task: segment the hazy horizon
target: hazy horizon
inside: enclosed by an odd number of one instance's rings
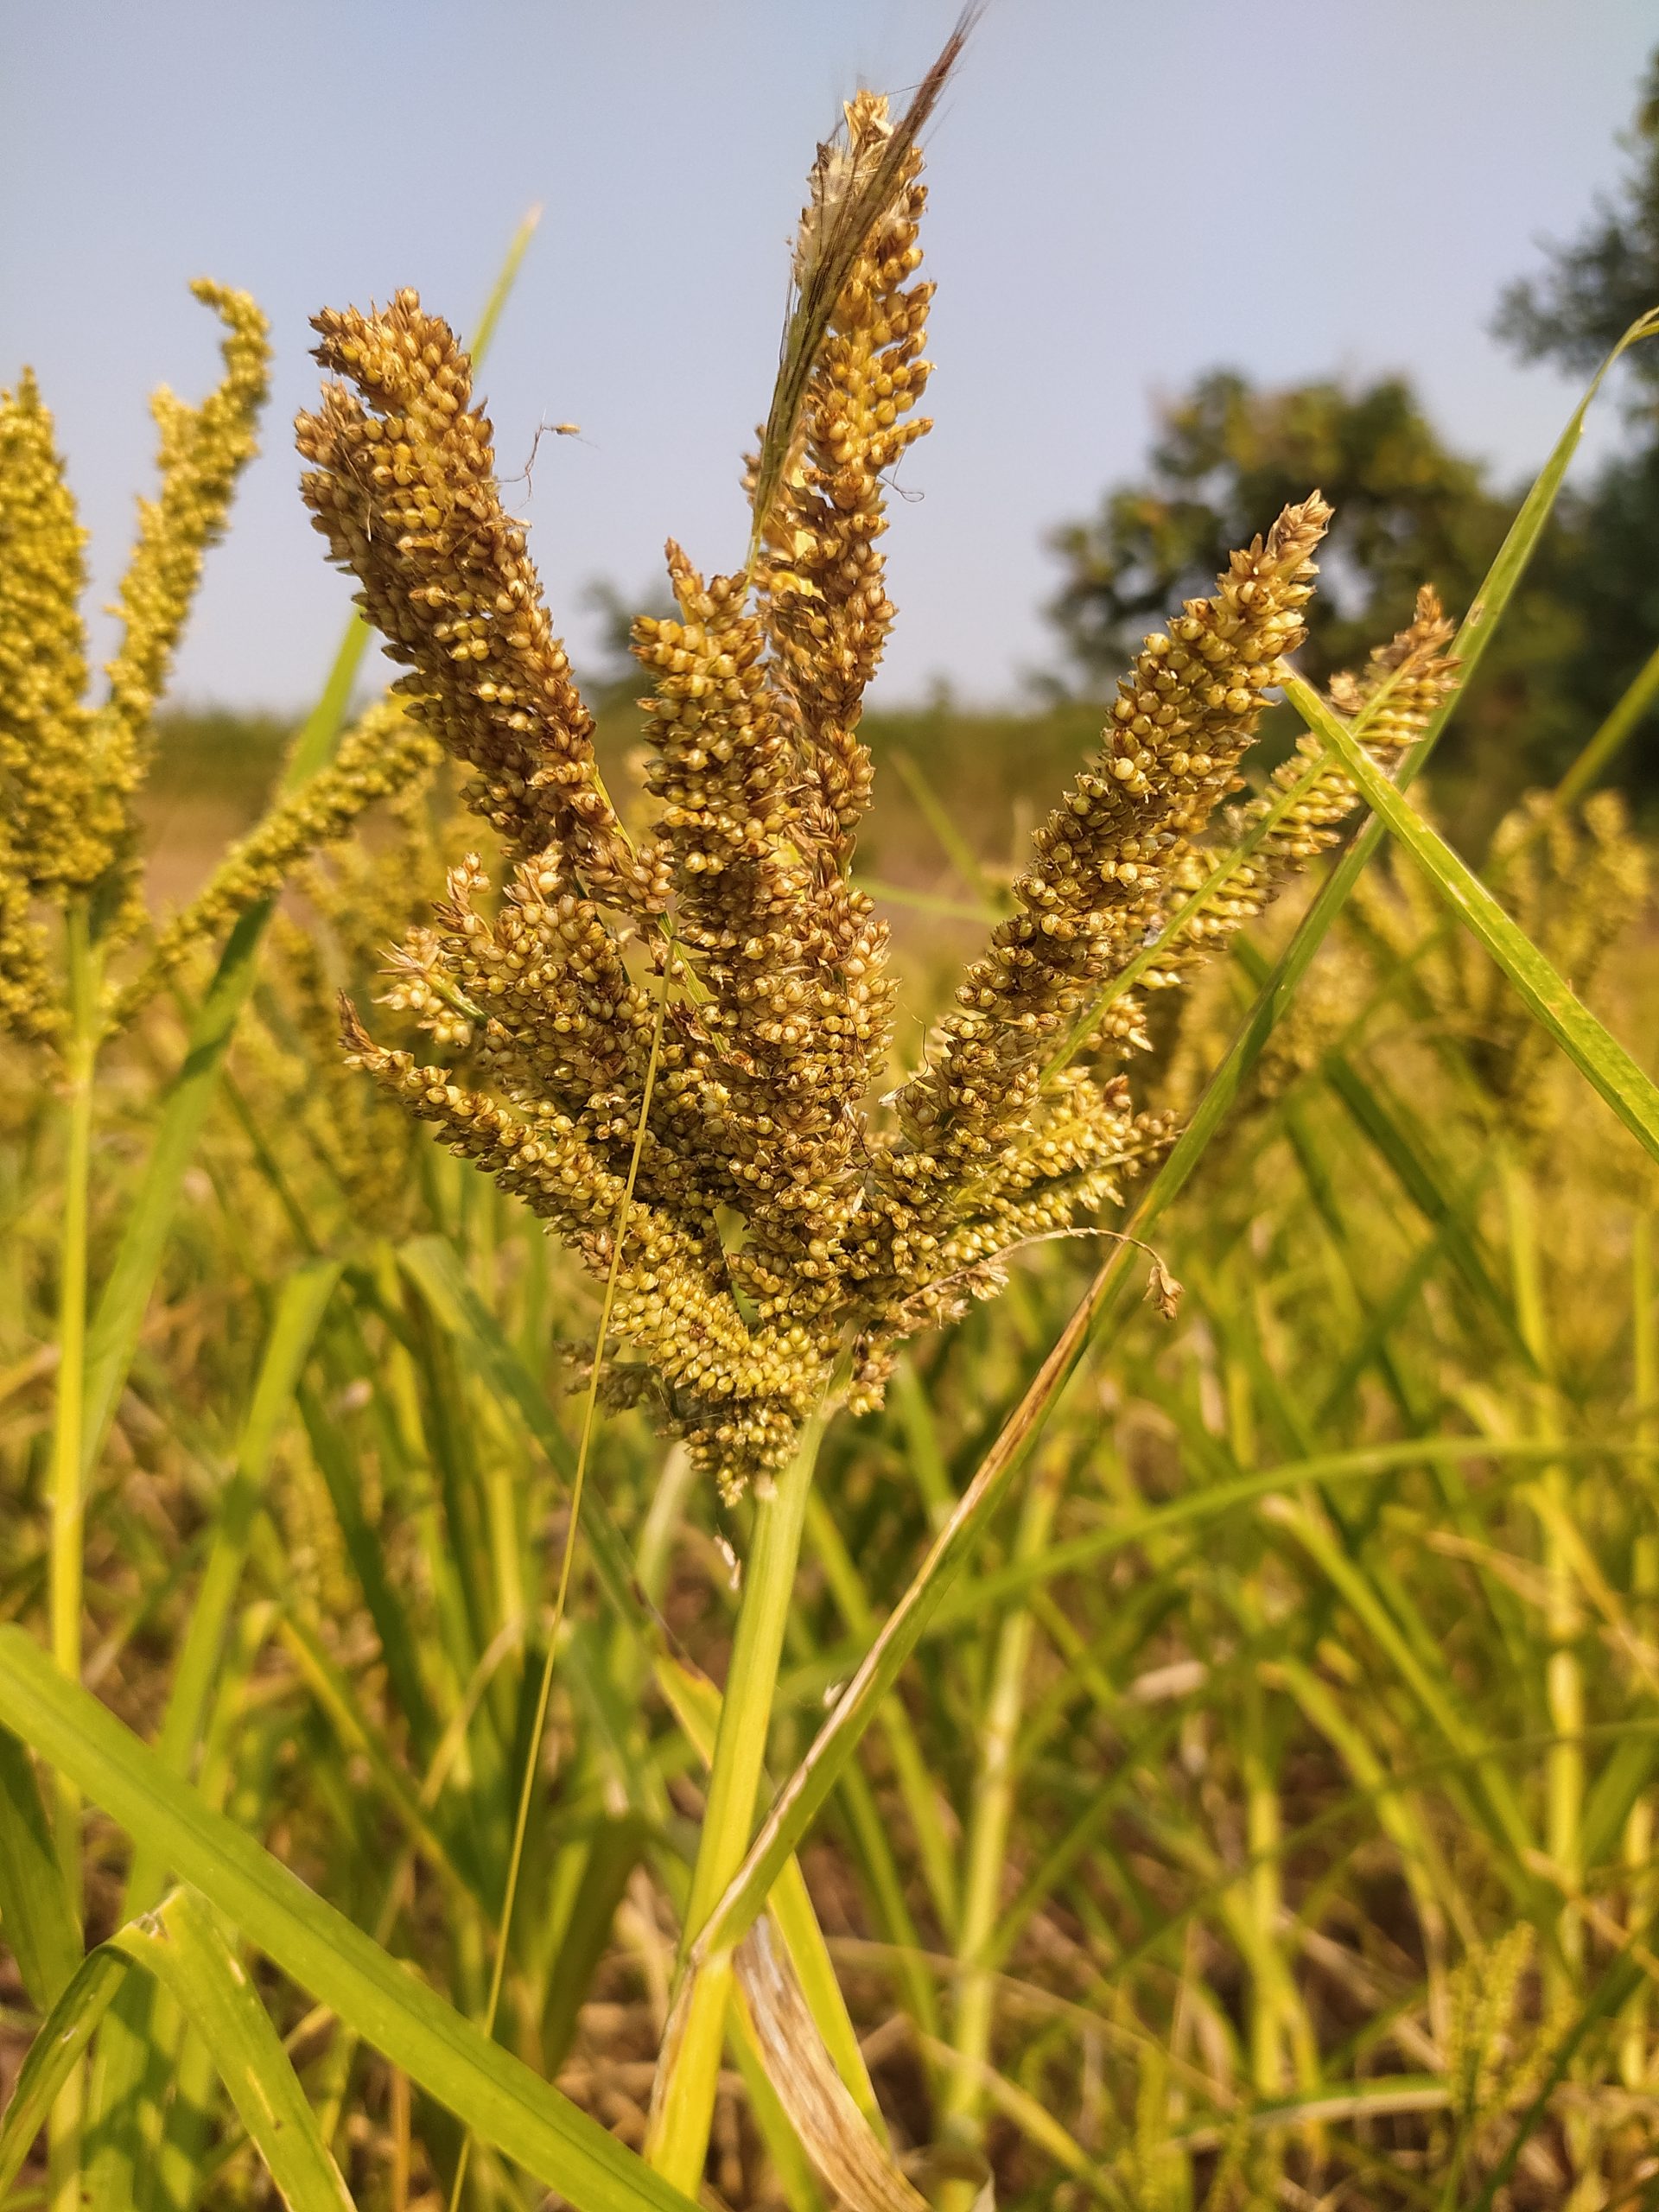
[[[10,64],[0,89],[0,382],[35,366],[93,539],[93,611],[111,596],[154,464],[147,393],[163,380],[194,399],[213,377],[215,327],[186,288],[205,273],[251,289],[271,318],[276,364],[265,436],[180,658],[175,698],[289,711],[315,691],[350,600],[300,508],[289,423],[316,388],[308,315],[411,284],[465,331],[524,207],[545,211],[483,382],[505,475],[522,470],[541,423],[579,422],[580,438],[544,438],[522,493],[553,610],[581,664],[595,633],[578,600],[589,578],[653,594],[668,532],[709,569],[740,558],[745,537],[738,457],[766,399],[785,297],[787,245],[812,149],[860,81],[901,92],[926,66],[957,14],[956,0],[854,0],[832,12],[721,0],[695,27],[657,0],[620,0],[601,11],[488,0],[461,15],[423,0],[383,13],[299,0],[264,15],[181,0],[36,10],[0,0]],[[1161,6],[1006,0],[987,10],[929,141],[934,433],[904,464],[888,544],[900,618],[878,701],[918,699],[942,677],[966,701],[1007,700],[1056,650],[1039,607],[1058,581],[1042,536],[1143,463],[1158,399],[1223,362],[1264,381],[1406,371],[1446,437],[1511,481],[1541,462],[1573,400],[1570,380],[1518,364],[1488,333],[1502,285],[1538,266],[1540,237],[1572,235],[1623,170],[1618,145],[1656,25],[1650,5],[1358,0],[1339,12],[1297,0],[1246,11],[1204,0]],[[1618,428],[1609,404],[1586,445],[1605,452]]]

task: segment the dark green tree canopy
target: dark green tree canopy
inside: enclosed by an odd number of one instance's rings
[[[1592,371],[1633,321],[1659,301],[1659,51],[1649,60],[1628,145],[1634,158],[1618,197],[1599,199],[1592,219],[1574,241],[1548,248],[1547,269],[1540,276],[1518,281],[1504,294],[1496,321],[1497,333],[1528,359],[1549,359],[1580,373]],[[1649,346],[1630,357],[1630,372],[1649,392],[1659,388],[1659,350]]]
[[[1433,582],[1454,616],[1465,611],[1527,487],[1492,486],[1484,466],[1446,443],[1403,375],[1260,389],[1235,369],[1213,370],[1165,409],[1145,475],[1108,490],[1093,518],[1065,524],[1052,539],[1064,576],[1050,610],[1084,686],[1102,688],[1124,666],[1141,633],[1183,597],[1205,589],[1221,559],[1284,505],[1317,486],[1336,508],[1304,667],[1317,679],[1357,662],[1408,620],[1417,584]],[[1460,779],[1488,816],[1525,783],[1553,778],[1617,702],[1659,641],[1659,341],[1630,355],[1627,442],[1586,486],[1570,486],[1448,747],[1440,779]],[[1659,302],[1659,53],[1643,77],[1627,177],[1616,199],[1601,200],[1578,240],[1550,248],[1544,271],[1506,293],[1495,329],[1521,355],[1587,373],[1635,319]],[[1618,773],[1633,788],[1659,788],[1650,724],[1627,750]]]
[[[1165,410],[1146,480],[1110,490],[1093,519],[1065,525],[1052,539],[1066,575],[1051,609],[1079,667],[1091,677],[1110,677],[1133,652],[1141,633],[1183,598],[1205,590],[1230,546],[1247,542],[1266,517],[1317,486],[1337,510],[1308,648],[1308,664],[1323,676],[1408,620],[1418,583],[1431,580],[1454,609],[1470,594],[1500,541],[1510,509],[1487,488],[1481,465],[1452,451],[1440,437],[1404,378],[1391,375],[1356,389],[1333,381],[1263,391],[1235,370],[1217,369]]]

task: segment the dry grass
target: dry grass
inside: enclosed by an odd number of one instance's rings
[[[607,776],[470,401],[470,354],[416,299],[320,321],[336,387],[302,429],[313,506],[405,665],[404,709],[342,730],[359,641],[298,738],[256,837],[163,941],[135,897],[149,704],[251,429],[251,309],[216,400],[162,409],[167,484],[136,563],[128,683],[91,703],[67,606],[79,544],[35,396],[7,418],[33,469],[0,537],[4,651],[57,656],[4,736],[6,1015],[21,1038],[0,1084],[0,2042],[13,2094],[0,2145],[18,2206],[517,2206],[772,2205],[1071,2202],[1154,2212],[1263,2207],[1636,2208],[1659,2187],[1654,1930],[1659,1359],[1652,1085],[1560,979],[1628,1038],[1654,1033],[1646,858],[1613,800],[1571,789],[1518,810],[1483,857],[1493,924],[1413,801],[1383,855],[1347,776],[1416,775],[1526,563],[1577,433],[1570,430],[1454,645],[1433,604],[1352,683],[1304,707],[1314,734],[1237,814],[1221,805],[1300,632],[1322,505],[1294,507],[1147,645],[1062,803],[1017,855],[944,802],[917,745],[880,760],[895,803],[874,808],[860,716],[892,613],[878,553],[886,467],[922,426],[916,124],[863,98],[815,173],[747,565],[707,580],[672,551],[677,614],[636,631],[653,690],[645,775]],[[871,882],[908,893],[907,1014],[898,1018]],[[149,880],[203,871],[168,833]]]

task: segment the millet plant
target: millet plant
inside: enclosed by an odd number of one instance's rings
[[[1330,519],[1315,488],[1171,616],[1119,684],[1096,752],[1033,837],[920,1064],[896,1065],[887,932],[856,873],[874,764],[859,734],[892,620],[881,542],[893,474],[928,427],[919,137],[962,43],[956,38],[901,117],[867,92],[818,152],[772,404],[747,464],[751,531],[730,574],[668,547],[673,616],[642,618],[644,800],[620,802],[603,774],[461,341],[412,291],[315,318],[328,383],[302,417],[302,493],[332,558],[356,578],[358,624],[268,812],[179,915],[152,924],[140,894],[132,804],[155,704],[264,396],[264,328],[243,296],[207,289],[231,329],[221,389],[198,410],[160,402],[162,491],[144,512],[107,700],[86,702],[79,536],[48,416],[26,378],[0,407],[0,1017],[39,1070],[60,1183],[42,1556],[9,1580],[0,1636],[0,1929],[40,2024],[0,2126],[0,2189],[45,2130],[53,2207],[257,2202],[264,2173],[289,2204],[538,2202],[551,2189],[582,2212],[730,2198],[964,2208],[1006,2171],[1081,2202],[1498,2202],[1549,2120],[1587,2191],[1643,2175],[1637,2131],[1601,2085],[1554,2108],[1584,2038],[1616,2022],[1621,2096],[1652,2102],[1646,1738],[1587,1766],[1586,1623],[1600,1605],[1613,1675],[1654,1684],[1568,1469],[1589,1446],[1554,1338],[1533,1195],[1567,1061],[1624,1122],[1634,1173],[1659,1156],[1659,1095],[1560,976],[1583,982],[1642,894],[1640,855],[1609,802],[1573,811],[1648,692],[1614,718],[1563,791],[1531,802],[1494,848],[1491,888],[1406,797],[1512,594],[1571,458],[1583,406],[1455,628],[1426,582],[1410,626],[1321,696],[1293,674]],[[1541,1823],[1437,1674],[1433,1630],[1400,1582],[1389,1470],[1442,1480],[1444,1548],[1501,1582],[1494,1534],[1458,1471],[1535,1466],[1546,1748]],[[1381,1306],[1357,1246],[1393,1230],[1324,1176],[1302,1090],[1313,1074],[1389,1159],[1527,1383],[1521,1414],[1479,1389],[1478,1330],[1457,1392]],[[1151,1404],[1168,1346],[1138,1336],[1197,1301],[1196,1380],[1168,1393],[1202,1472],[1186,1500],[1120,1495],[1105,1517],[1067,1478],[1093,1446],[1069,1384],[1087,1353],[1118,1347]],[[1367,1083],[1342,1090],[1348,1034],[1391,992],[1416,1025],[1391,1047],[1491,1157],[1512,1266],[1497,1281],[1477,1200],[1452,1200]],[[1343,1951],[1316,1910],[1325,1872],[1292,1910],[1284,1807],[1301,1787],[1308,1852],[1371,1806],[1421,1944],[1421,2007],[1390,1943]],[[1249,1255],[1282,1237],[1288,1283],[1306,1223],[1281,1192],[1257,1192],[1252,1129],[1288,1133],[1358,1349],[1321,1337],[1298,1290],[1270,1314]],[[251,1286],[252,1344],[198,1346],[229,1431],[145,1344],[180,1285],[232,1264]],[[1457,1834],[1424,1814],[1413,1745],[1355,1717],[1339,1606],[1384,1654],[1440,1732]],[[154,1503],[200,1536],[144,1586],[111,1560],[114,1625],[88,1660],[88,1496],[154,1559]],[[1608,1465],[1653,1456],[1651,1243],[1636,1240],[1635,1437],[1593,1439]],[[833,1802],[881,1940],[832,1929],[818,1819]],[[1147,1563],[1084,1635],[1050,1586],[1138,1546]],[[1165,1220],[1249,1078],[1229,1175],[1187,1237]],[[1175,1533],[1249,1510],[1249,1571],[1211,1573]],[[898,1685],[924,1639],[960,1630],[924,1737]],[[1068,1999],[1031,1974],[1019,2001],[1052,2008],[1027,2035],[1007,1994],[1021,1942],[1046,1942],[1078,1980]],[[144,1164],[100,1191],[97,1077],[119,1067],[118,1135]],[[1325,995],[1297,993],[1385,833],[1418,873],[1372,872],[1321,974]],[[1240,804],[1264,710],[1282,697],[1304,734]],[[735,1604],[718,1687],[685,1548]],[[1290,929],[1245,931],[1366,812]],[[346,728],[366,630],[402,667],[391,693]],[[208,1257],[182,1232],[199,1146],[226,1223]],[[1370,2010],[1351,2044],[1306,1990],[1305,1953]],[[1115,1777],[1039,1758],[1052,1733],[1109,1732]],[[878,2097],[874,2052],[897,2024],[922,2088]],[[1624,1838],[1624,1916],[1596,1903],[1592,1840]],[[1141,1719],[1213,1681],[1230,1727]],[[868,2035],[847,1984],[879,1952],[885,2015]],[[964,1565],[1018,1495],[1000,1563],[964,1589]],[[1337,1748],[1285,1781],[1289,1716]],[[1311,1424],[1284,1381],[1334,1366]],[[988,2127],[991,2109],[1048,2177],[1027,2180]],[[1160,1853],[1116,1823],[1143,1785]],[[645,1992],[609,1993],[614,1927]],[[1053,1835],[1022,1827],[1022,1790],[1060,1808]],[[303,1691],[308,1764],[276,1717]],[[1319,1426],[1359,1424],[1346,1458],[1317,1451]],[[1263,1468],[1256,1423],[1275,1422],[1287,1457]],[[1419,2074],[1372,2068],[1390,2033]],[[950,1729],[964,1710],[972,1771],[963,1783]]]

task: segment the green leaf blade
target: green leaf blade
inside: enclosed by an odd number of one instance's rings
[[[1659,1160],[1659,1088],[1589,1010],[1480,880],[1370,760],[1349,728],[1303,680],[1292,677],[1286,685],[1287,696],[1355,784],[1376,817],[1411,855],[1436,893],[1494,959],[1534,1017],[1654,1158]]]
[[[115,1941],[165,1984],[212,2054],[214,2067],[253,2145],[292,2212],[352,2212],[353,2202],[282,2044],[251,1982],[201,1900],[188,1891],[177,1893],[156,1912],[130,1924]]]
[[[687,2212],[690,2202],[590,2118],[440,1999],[231,1821],[211,1811],[98,1701],[60,1675],[22,1630],[0,1628],[0,1719],[131,1832],[147,1840],[289,1977],[336,2011],[349,2025],[486,2139],[582,2212]]]
[[[29,1754],[15,1736],[0,1728],[0,1936],[12,1953],[29,2000],[43,2013],[50,2012],[80,1966],[84,1948],[80,1929],[71,1914],[49,1824]]]

